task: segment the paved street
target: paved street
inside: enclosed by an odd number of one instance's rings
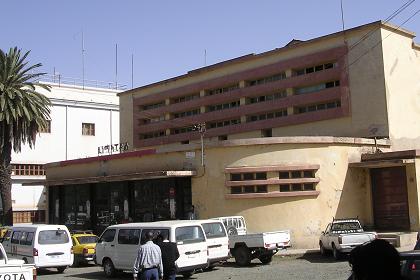
[[[350,269],[347,261],[336,262],[329,258],[324,258],[317,254],[309,254],[299,257],[286,257],[276,256],[270,265],[261,265],[258,261],[254,261],[252,267],[242,268],[236,267],[232,261],[211,271],[194,274],[190,279],[203,280],[230,279],[230,280],[281,279],[289,279],[334,280],[347,279]],[[69,280],[92,279],[101,279],[105,278],[101,268],[90,264],[89,266],[77,268],[70,268],[63,274],[58,274],[55,270],[39,272],[38,278],[42,280],[53,279],[65,279]],[[123,273],[118,275],[115,279],[131,279],[131,274],[127,273]],[[181,275],[176,279],[182,279]]]

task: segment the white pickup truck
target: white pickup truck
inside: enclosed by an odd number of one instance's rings
[[[259,233],[247,233],[245,221],[242,216],[234,216],[230,217],[223,217],[213,218],[224,222],[227,228],[233,225],[236,229],[234,232],[241,235],[229,235],[229,247],[231,254],[235,259],[236,263],[241,266],[246,266],[250,264],[251,260],[257,258],[264,264],[270,264],[272,257],[279,249],[285,249],[291,245],[290,240],[290,231],[288,230]],[[243,222],[232,223],[230,225],[227,221],[233,220],[239,220]]]
[[[377,232],[365,232],[362,227],[358,219],[333,219],[333,221],[327,226],[325,231],[322,232],[319,241],[320,251],[322,255],[326,255],[328,251],[332,251],[334,258],[338,260],[343,253],[348,253],[355,247],[369,241],[373,240],[377,238]]]
[[[21,280],[35,280],[37,276],[36,269],[33,264],[24,264],[24,260],[12,259],[8,259],[7,255],[1,243],[0,246],[0,280],[6,279]]]

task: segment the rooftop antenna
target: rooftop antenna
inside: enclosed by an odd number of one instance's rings
[[[341,7],[341,13],[342,27],[342,31],[346,30],[345,29],[344,18],[343,1],[343,0],[340,1]]]
[[[131,58],[131,86],[132,90],[134,88],[133,85],[134,66],[133,67],[134,63],[134,56],[132,53]]]
[[[118,72],[118,46],[116,43],[115,48],[115,89],[117,89]]]
[[[204,65],[206,68],[207,64],[206,60],[207,56],[207,53],[205,48],[204,53]]]
[[[81,49],[82,53],[82,89],[84,89],[85,83],[84,85],[85,75],[85,71],[84,54],[85,51],[84,46],[84,33],[82,29],[82,51]]]

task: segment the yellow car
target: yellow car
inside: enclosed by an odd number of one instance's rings
[[[93,261],[93,256],[94,258],[95,252],[96,244],[99,238],[95,235],[91,233],[73,233],[72,236],[74,259],[73,266],[77,266],[83,263],[84,264],[88,263],[89,261]]]

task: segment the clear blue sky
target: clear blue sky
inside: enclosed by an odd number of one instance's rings
[[[190,70],[204,66],[204,49],[207,53],[206,60],[208,65],[251,53],[259,53],[283,46],[293,38],[305,40],[336,32],[341,30],[340,0],[300,0],[290,1],[268,0],[210,0],[206,1],[192,0],[155,0],[145,1],[135,0],[119,1],[81,0],[55,1],[51,0],[27,1],[14,0],[1,2],[0,33],[0,48],[4,50],[14,46],[31,51],[30,63],[43,63],[43,71],[52,74],[54,69],[65,77],[82,78],[81,42],[83,29],[85,48],[85,79],[115,82],[115,44],[118,44],[118,82],[126,85],[131,89],[131,55],[134,54],[134,86],[136,87],[183,74]],[[345,27],[349,28],[378,20],[383,20],[409,0],[343,0]],[[420,1],[416,1],[390,22],[399,25],[420,9]],[[403,27],[420,35],[420,12]]]

